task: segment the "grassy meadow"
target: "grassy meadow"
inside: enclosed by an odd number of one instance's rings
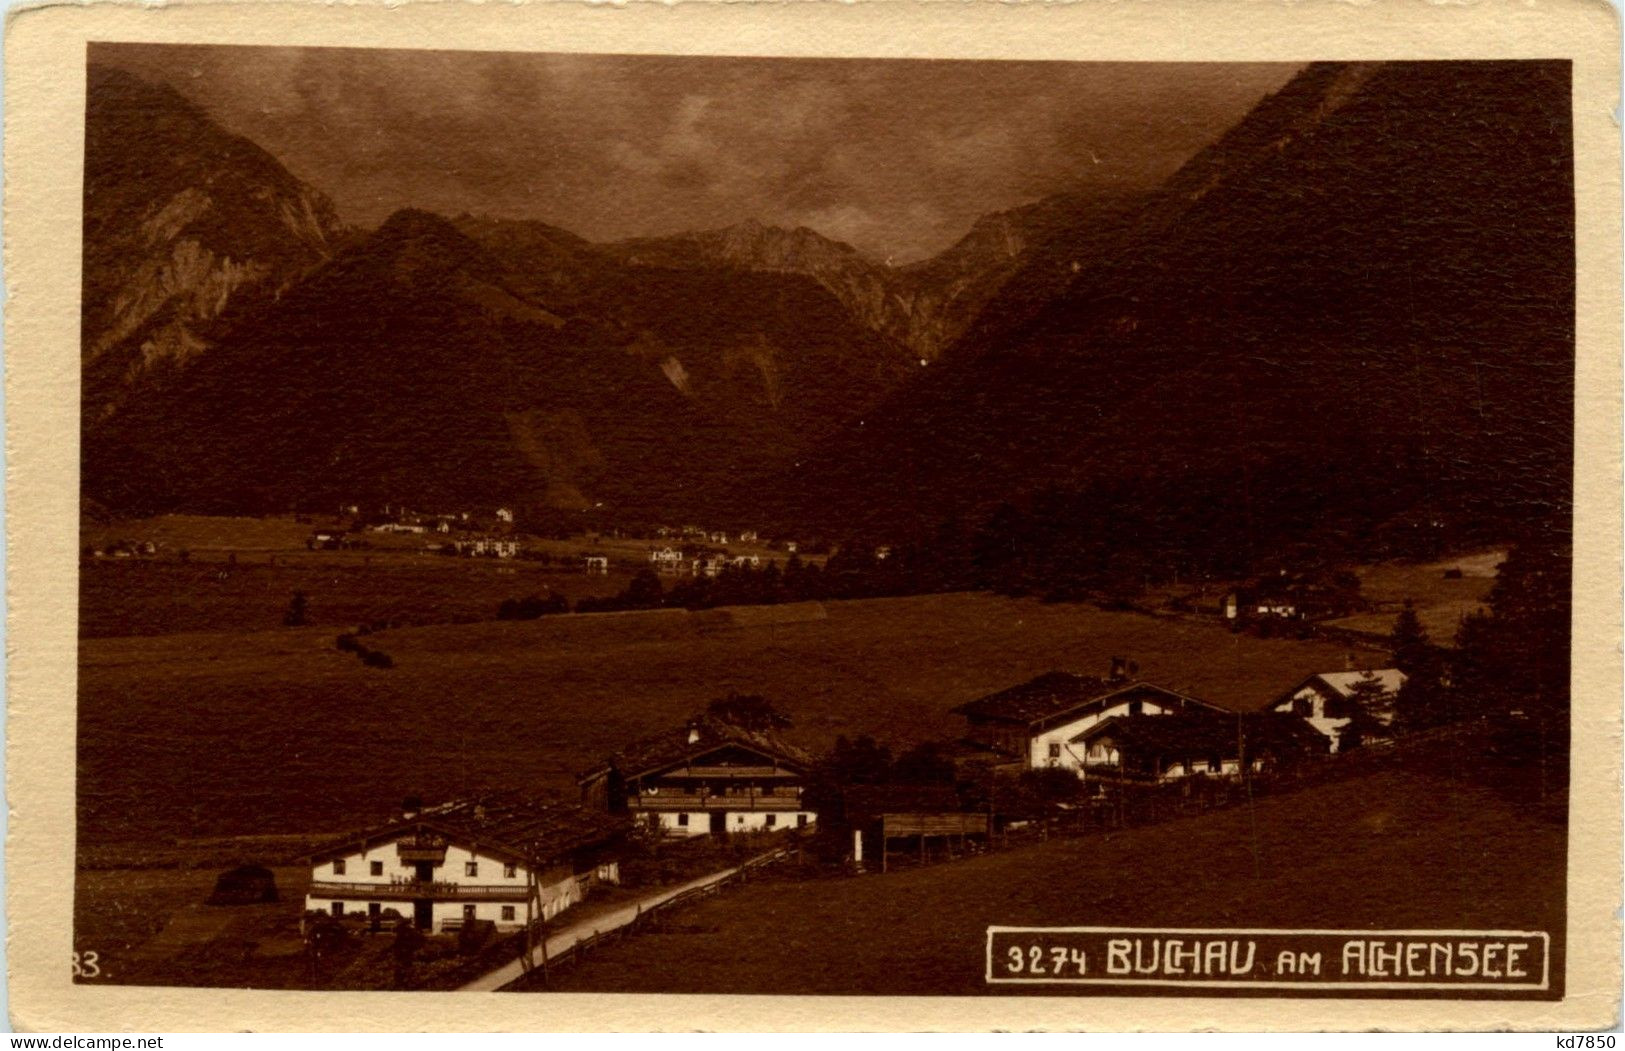
[[[1408,600],[1413,603],[1420,623],[1435,643],[1448,646],[1453,644],[1461,619],[1484,608],[1506,551],[1490,550],[1427,563],[1389,562],[1354,569],[1360,579],[1362,596],[1369,602],[1386,605],[1385,611],[1367,613],[1328,622],[1332,626],[1381,635],[1390,634],[1398,612],[1393,606]],[[1447,578],[1446,571],[1457,570],[1461,575]]]
[[[1234,636],[1216,625],[971,593],[824,604],[763,610],[610,614],[406,628],[375,633],[366,641],[394,658],[393,669],[369,668],[334,647],[335,630],[318,627],[85,639],[81,646],[79,693],[79,838],[87,845],[160,837],[307,833],[349,827],[386,814],[412,791],[433,799],[482,787],[549,787],[571,792],[574,774],[632,739],[670,725],[728,691],[762,693],[793,716],[801,743],[822,749],[838,735],[870,734],[895,745],[959,733],[953,706],[1053,669],[1102,674],[1115,653],[1138,659],[1142,677],[1238,708],[1258,708],[1314,670],[1343,667],[1349,649],[1338,644]],[[1366,651],[1355,659],[1380,662],[1383,654]]]
[[[591,576],[523,562],[454,558],[425,553],[302,552],[256,562],[241,560],[236,564],[131,559],[97,560],[81,567],[81,637],[149,636],[229,630],[256,631],[279,628],[295,591],[306,595],[306,614],[310,624],[347,631],[364,622],[446,623],[493,619],[502,600],[560,593],[571,599],[616,594],[626,586],[630,572]]]
[[[428,549],[446,539],[438,534],[364,533],[369,549],[311,552],[305,542],[316,529],[332,528],[332,518],[221,518],[173,515],[150,519],[87,525],[82,531],[83,547],[104,547],[126,541],[154,543],[158,554],[151,558],[87,558],[81,563],[80,626],[83,638],[279,628],[295,591],[306,595],[309,623],[337,628],[372,622],[451,623],[493,619],[500,601],[560,593],[570,600],[618,594],[647,562],[649,549],[668,542],[587,536],[566,540],[521,538],[526,549],[550,556],[552,565],[526,559],[452,558]],[[589,551],[610,558],[608,574],[586,574],[579,569],[579,558]],[[728,552],[784,562],[788,555],[757,545],[729,545]]]
[[[612,557],[607,577],[532,562],[452,559],[424,551],[425,537],[370,534],[372,549],[309,552],[303,540],[323,522],[169,517],[86,530],[86,544],[154,541],[157,557],[86,559],[81,568],[76,947],[100,952],[112,981],[299,987],[312,981],[296,927],[305,869],[277,867],[284,903],[231,910],[202,905],[220,869],[245,861],[287,866],[301,843],[388,816],[408,793],[434,800],[493,787],[574,791],[574,775],[627,742],[672,724],[729,691],[763,694],[796,720],[791,738],[820,751],[840,735],[871,735],[896,749],[961,732],[953,706],[1055,669],[1100,675],[1118,654],[1138,661],[1141,677],[1240,710],[1259,708],[1314,671],[1383,664],[1386,653],[1335,643],[1233,635],[1215,622],[971,593],[689,612],[674,610],[494,621],[500,600],[553,591],[575,598],[621,591],[651,542],[595,539],[532,542],[558,560],[591,549]],[[878,878],[758,885],[699,907],[671,930],[607,949],[554,988],[651,991],[980,992],[981,933],[988,923],[1428,925],[1439,904],[1417,904],[1411,870],[1434,872],[1438,856],[1472,860],[1433,878],[1460,924],[1557,925],[1538,902],[1561,902],[1561,831],[1524,817],[1480,789],[1391,771],[1261,801],[1256,841],[1242,811],[1030,847]],[[1363,567],[1366,597],[1384,603],[1412,597],[1433,631],[1487,594],[1498,557],[1486,555],[1445,579],[1442,565]],[[395,666],[373,669],[333,645],[339,632],[385,620],[405,625],[366,636]],[[321,984],[366,988],[388,970],[372,946]],[[308,627],[281,626],[293,591],[307,595]],[[694,962],[680,973],[644,963],[675,953]],[[1508,833],[1521,845],[1516,855],[1493,848]]]

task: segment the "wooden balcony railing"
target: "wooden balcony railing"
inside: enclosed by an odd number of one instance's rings
[[[364,898],[372,900],[457,900],[524,901],[529,893],[525,884],[499,885],[461,884],[448,882],[402,881],[384,883],[318,881],[310,883],[308,893],[311,897]]]
[[[779,811],[795,811],[801,808],[800,794],[759,794],[750,795],[679,793],[663,791],[656,795],[636,795],[628,798],[628,808],[634,811]]]

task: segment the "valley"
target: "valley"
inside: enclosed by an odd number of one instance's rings
[[[443,72],[466,60],[480,104],[408,112],[421,85],[392,57],[291,49],[276,60],[330,86],[259,98],[204,50],[95,45],[87,85],[77,596],[75,949],[103,952],[111,981],[261,987],[454,988],[529,951],[532,936],[757,858],[761,871],[645,924],[519,989],[674,993],[991,994],[982,956],[988,924],[1533,929],[1564,937],[1575,389],[1574,223],[1569,71],[1565,62],[1351,62],[1134,68],[1152,102],[1099,88],[1128,72],[1027,62],[979,76],[1015,78],[1023,115],[967,126],[981,91],[952,64],[620,56],[406,56]],[[607,96],[538,148],[534,130],[559,120],[581,60]],[[944,124],[884,86],[939,75]],[[794,102],[795,122],[765,119],[760,79]],[[349,77],[387,86],[351,107]]]

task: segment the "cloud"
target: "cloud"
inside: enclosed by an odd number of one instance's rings
[[[1165,177],[1296,71],[1294,66],[770,59],[96,44],[91,57],[172,84],[230,128],[267,148],[299,176],[330,195],[348,221],[371,226],[399,207],[543,219],[597,241],[725,225],[747,218],[812,227],[879,257],[911,260],[947,247],[983,213],[1108,181],[1148,186]]]

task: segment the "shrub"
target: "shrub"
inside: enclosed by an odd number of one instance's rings
[[[277,902],[279,898],[273,873],[262,866],[244,865],[221,874],[217,879],[213,892],[207,900],[207,904],[227,906]]]
[[[460,955],[474,955],[486,946],[495,934],[495,924],[491,920],[476,920],[466,921],[457,936],[457,948]]]
[[[512,598],[503,600],[498,606],[497,615],[498,620],[525,620],[536,619],[542,616],[568,612],[568,603],[563,595],[551,594],[546,597],[533,594],[524,598],[516,599]]]

